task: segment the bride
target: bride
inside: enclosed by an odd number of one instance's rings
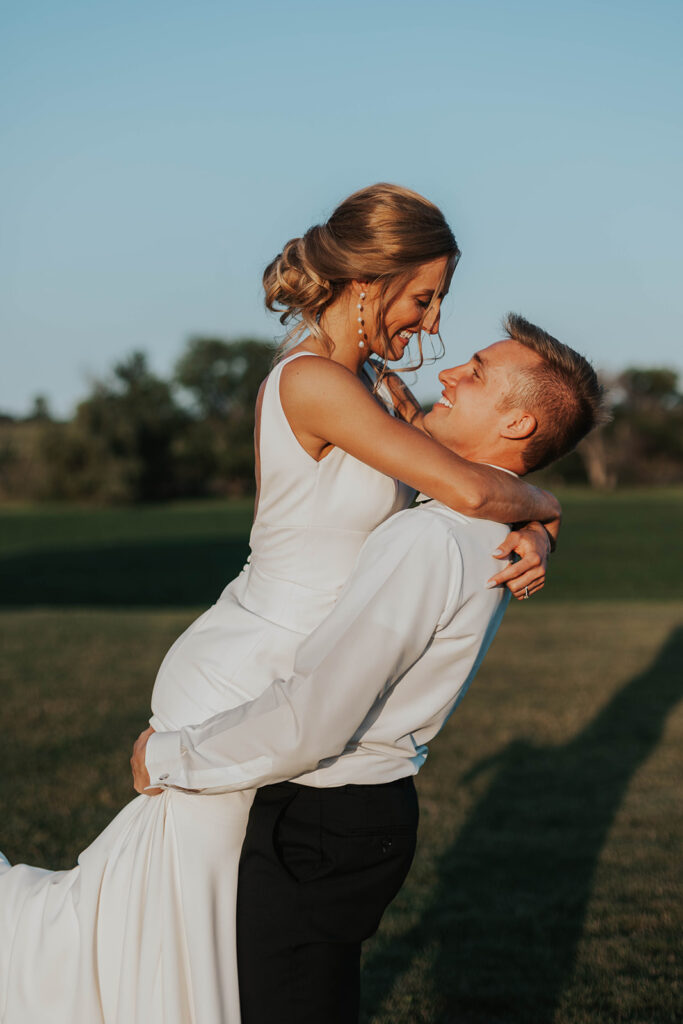
[[[330,611],[368,533],[390,515],[409,504],[416,488],[465,513],[502,522],[557,519],[559,507],[553,497],[498,471],[466,462],[421,433],[419,408],[397,376],[386,374],[387,362],[401,359],[410,340],[415,338],[422,362],[421,333],[437,334],[441,304],[460,253],[441,211],[418,194],[393,185],[374,185],[344,200],[327,222],[290,241],[263,274],[267,306],[294,324],[288,349],[263,384],[258,398],[256,440],[257,500],[249,563],[218,599],[171,647],[161,666],[153,691],[150,745],[163,744],[165,731],[200,722],[221,710],[255,698],[274,678],[289,675],[298,644]],[[246,792],[205,796],[165,789],[160,797],[137,796],[79,857],[77,868],[55,873],[24,865],[0,864],[0,1022],[17,1024],[240,1024],[234,945],[234,912],[239,854],[253,793]],[[522,560],[499,575],[516,595],[542,585],[548,541],[544,529],[533,525],[523,532],[517,548]]]

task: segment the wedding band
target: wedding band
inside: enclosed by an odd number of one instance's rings
[[[524,599],[529,599],[530,596],[528,592],[528,587],[525,587],[523,600]]]

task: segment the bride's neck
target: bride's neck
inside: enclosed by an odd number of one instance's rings
[[[355,374],[359,374],[361,367],[371,353],[366,344],[363,348],[359,347],[358,323],[352,298],[347,294],[342,294],[324,311],[319,324],[333,342],[334,346],[332,353],[324,352],[332,359],[349,369]]]

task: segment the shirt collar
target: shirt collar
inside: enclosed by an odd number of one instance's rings
[[[499,470],[512,476],[518,479],[518,474],[511,470],[504,467],[497,466],[493,464],[483,463],[491,468]],[[415,499],[415,504],[420,505],[433,500],[432,498],[424,493],[419,493]]]

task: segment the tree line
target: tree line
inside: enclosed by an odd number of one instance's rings
[[[135,352],[116,364],[107,376],[94,382],[70,421],[53,419],[46,399],[39,395],[27,417],[0,416],[0,500],[67,500],[105,504],[156,501],[190,497],[247,495],[254,490],[253,428],[255,404],[260,384],[272,365],[276,347],[257,338],[227,339],[199,337],[190,339],[167,380],[153,373],[145,353]],[[553,481],[584,483],[603,490],[625,485],[683,483],[683,399],[676,372],[665,368],[630,368],[606,380],[613,419],[546,474]]]

